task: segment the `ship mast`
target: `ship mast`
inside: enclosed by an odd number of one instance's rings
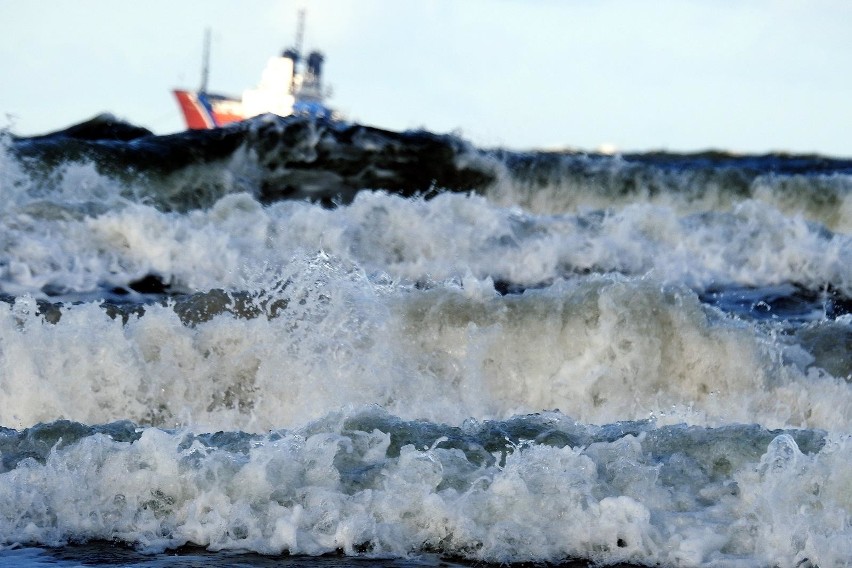
[[[201,85],[199,92],[203,93],[207,92],[207,88],[209,77],[210,40],[211,34],[209,26],[205,31],[203,48],[202,67],[202,76]]]

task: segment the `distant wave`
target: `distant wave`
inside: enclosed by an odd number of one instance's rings
[[[657,152],[608,155],[583,152],[524,152],[476,148],[460,138],[421,131],[394,132],[362,125],[296,117],[282,118],[268,115],[220,129],[156,136],[144,129],[105,115],[45,136],[12,139],[9,151],[25,164],[27,172],[43,183],[58,185],[81,164],[92,164],[98,174],[116,180],[121,196],[142,199],[168,210],[185,210],[208,206],[227,193],[248,191],[264,204],[283,199],[307,199],[328,205],[349,203],[360,190],[384,190],[405,196],[430,195],[445,191],[482,193],[502,205],[519,205],[533,212],[568,212],[591,207],[609,207],[638,200],[676,207],[680,212],[727,209],[746,199],[760,200],[786,213],[797,211],[835,231],[852,229],[852,159],[790,154],[739,155],[716,151],[691,154]]]

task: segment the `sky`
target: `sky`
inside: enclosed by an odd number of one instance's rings
[[[324,78],[334,91],[329,103],[353,121],[393,130],[424,128],[438,133],[455,132],[481,147],[597,149],[695,151],[710,149],[755,153],[780,151],[852,157],[852,0],[235,0],[147,0],[143,2],[112,0],[0,0],[0,126],[22,136],[60,129],[105,112],[163,134],[182,130],[183,122],[171,89],[199,87],[204,29],[212,28],[210,91],[236,95],[257,84],[266,60],[294,42],[298,9],[307,9],[305,48],[325,52]]]

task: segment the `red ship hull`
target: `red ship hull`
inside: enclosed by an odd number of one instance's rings
[[[173,90],[189,129],[208,129],[222,126],[245,119],[242,109],[241,101],[225,96],[206,93],[182,90]]]

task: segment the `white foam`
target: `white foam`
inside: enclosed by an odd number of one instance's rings
[[[558,408],[583,422],[602,423],[654,415],[663,423],[682,421],[697,424],[756,421],[768,427],[797,426],[843,431],[852,425],[852,396],[844,380],[810,370],[798,360],[784,357],[790,343],[777,341],[759,328],[722,317],[702,307],[694,293],[644,278],[592,278],[515,296],[498,297],[490,286],[440,287],[427,292],[372,283],[360,269],[323,255],[294,262],[276,277],[286,283],[277,293],[269,282],[262,288],[289,302],[276,318],[238,319],[227,312],[194,326],[184,325],[171,307],[148,306],[143,317],[132,316],[125,326],[94,303],[66,308],[59,322],[51,325],[35,314],[35,302],[24,297],[11,307],[0,305],[0,415],[5,426],[21,427],[62,417],[92,424],[124,419],[160,425],[193,424],[201,428],[257,430],[297,425],[343,407],[376,404],[402,417],[454,422]]]
[[[124,540],[152,552],[191,543],[215,550],[239,549],[270,553],[318,554],[340,550],[350,555],[367,543],[371,554],[402,556],[426,548],[492,562],[545,561],[584,558],[603,563],[627,562],[668,565],[750,567],[757,565],[795,566],[806,560],[821,566],[848,566],[852,528],[849,524],[850,438],[836,437],[816,455],[803,455],[786,433],[771,442],[759,462],[735,459],[736,449],[729,456],[730,476],[706,475],[693,464],[684,469],[669,466],[667,473],[642,449],[643,434],[577,448],[524,445],[510,449],[504,463],[473,465],[461,450],[442,448],[440,438],[430,447],[403,446],[397,454],[389,451],[388,433],[332,429],[309,434],[292,433],[253,442],[248,454],[186,441],[183,434],[147,429],[135,443],[117,442],[99,433],[52,452],[43,465],[29,459],[3,475],[0,491],[0,533],[5,541],[59,546],[71,539]]]
[[[829,281],[840,291],[852,296],[852,241],[848,235],[830,234],[798,217],[787,217],[756,202],[744,202],[731,212],[679,217],[673,210],[645,205],[630,205],[617,212],[542,217],[496,207],[480,197],[447,194],[428,201],[398,198],[379,193],[362,193],[351,206],[328,210],[304,203],[281,203],[264,208],[246,194],[233,194],[220,199],[213,208],[182,214],[161,212],[149,206],[135,204],[101,214],[79,218],[37,219],[19,212],[6,218],[5,264],[0,283],[8,293],[39,293],[44,286],[76,292],[92,292],[99,286],[120,285],[154,272],[181,291],[206,290],[217,287],[240,288],[262,267],[286,265],[292,256],[321,249],[362,267],[369,274],[386,274],[394,280],[419,281],[490,277],[522,285],[535,285],[584,270],[617,270],[635,274],[650,272],[660,281],[700,287],[712,285],[765,285],[791,281],[816,288]]]
[[[147,428],[133,445],[98,434],[53,450],[45,463],[24,459],[0,478],[0,541],[50,545],[91,538],[127,540],[155,551],[191,542],[212,548],[317,554],[372,543],[374,553],[401,556],[427,547],[493,562],[587,558],[595,561],[704,566],[802,565],[841,566],[852,557],[850,440],[852,399],[843,355],[852,320],[847,316],[789,330],[771,322],[747,323],[702,305],[690,287],[799,283],[815,289],[826,283],[852,296],[849,179],[760,178],[745,201],[725,188],[686,196],[644,188],[636,202],[584,190],[570,200],[558,186],[538,204],[493,191],[486,196],[441,194],[428,201],[362,191],[351,205],[328,209],[302,202],[281,202],[265,207],[247,193],[226,195],[209,207],[183,213],[160,211],[141,197],[178,198],[197,170],[131,184],[102,176],[92,164],[70,163],[37,181],[0,146],[0,188],[9,198],[0,205],[0,288],[19,296],[13,306],[0,302],[0,426],[19,428],[63,418],[90,424],[122,420],[192,431],[296,429],[253,443],[249,454],[185,442],[184,434]],[[437,439],[395,450],[383,431],[343,432],[340,423],[367,407],[438,425],[556,409],[586,424],[653,417],[658,425],[683,423],[710,426],[738,423],[825,429],[830,441],[817,455],[804,454],[788,433],[775,438],[761,459],[744,462],[728,454],[718,465],[722,482],[675,450],[666,469],[642,448],[643,434],[571,449],[523,443],[493,461],[472,462]],[[178,291],[232,290],[255,295],[258,311],[250,320],[225,312],[205,321],[183,322],[172,306],[150,305],[124,323],[95,303],[64,306],[56,324],[35,313],[44,289],[94,293],[155,273]],[[227,165],[200,172],[207,198],[254,182]],[[493,289],[498,281],[540,288],[502,297]],[[834,191],[824,204],[819,198],[823,185]]]
[[[132,194],[125,183],[100,172],[96,164],[89,160],[70,161],[59,164],[54,167],[31,158],[18,158],[10,147],[11,141],[0,136],[0,187],[5,198],[0,205],[0,215],[9,216],[16,214],[39,213],[39,208],[43,208],[42,215],[61,217],[78,217],[87,212],[101,212],[111,208],[119,208],[128,202],[127,198]]]
[[[766,564],[798,566],[808,563],[815,566],[849,566],[852,562],[852,525],[849,520],[852,509],[852,466],[849,461],[852,450],[852,439],[847,435],[834,437],[818,455],[804,455],[790,436],[782,434],[771,443],[758,468],[745,470],[736,475],[741,497],[734,510],[738,520],[730,527],[734,534],[753,535],[754,540],[749,543],[756,556],[766,559]]]

